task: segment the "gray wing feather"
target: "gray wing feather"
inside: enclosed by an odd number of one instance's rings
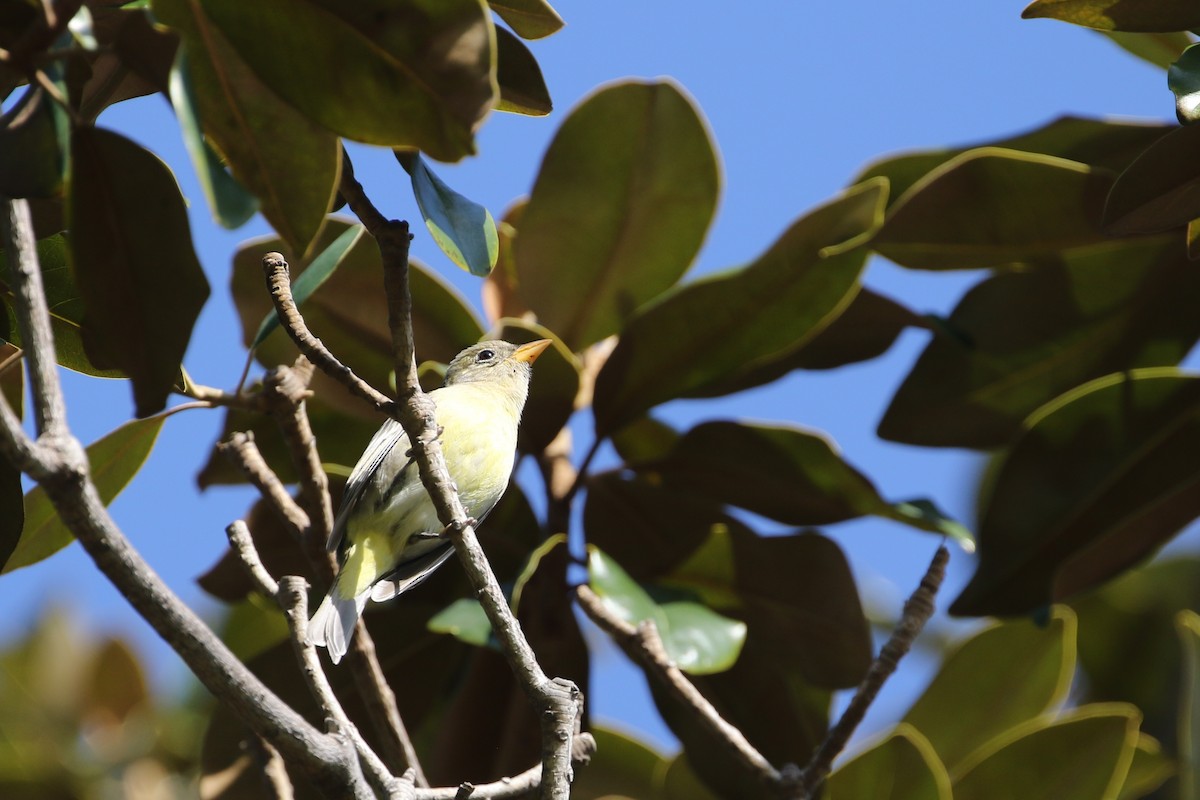
[[[418,539],[416,535],[410,539],[402,554],[403,561],[373,585],[370,594],[372,600],[379,602],[389,600],[424,581],[443,563],[450,557],[454,550],[452,542],[448,539],[434,534]]]
[[[373,436],[348,479],[327,547],[330,552],[337,551],[345,534],[346,522],[361,499],[376,469],[398,444],[407,443],[407,436],[400,424],[392,419],[388,419]]]

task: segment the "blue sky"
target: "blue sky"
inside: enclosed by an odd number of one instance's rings
[[[723,190],[715,222],[690,276],[747,262],[763,250],[803,211],[835,194],[868,162],[898,151],[970,143],[1034,128],[1064,114],[1170,121],[1174,110],[1163,72],[1128,55],[1099,34],[1048,20],[1020,20],[1021,1],[969,3],[935,0],[914,4],[862,0],[850,3],[574,2],[556,4],[568,27],[530,46],[542,67],[557,110],[547,119],[492,114],[478,135],[479,156],[459,165],[434,167],[446,181],[499,216],[512,200],[530,191],[544,149],[566,113],[598,85],[628,77],[671,77],[691,95],[706,117],[722,163]],[[827,431],[890,500],[929,495],[951,514],[972,523],[972,488],[981,460],[965,451],[931,450],[881,442],[873,432],[892,393],[926,342],[927,333],[910,331],[880,360],[827,373],[801,373],[765,388],[716,401],[679,402],[663,407],[663,417],[682,427],[713,416],[779,420]],[[219,433],[223,413],[192,411],[170,419],[146,468],[112,507],[113,515],[140,551],[186,601],[205,614],[218,608],[193,582],[225,549],[224,527],[248,508],[250,490],[221,488],[198,494],[193,476]],[[127,102],[106,111],[99,121],[145,144],[173,165],[188,200],[197,249],[213,288],[185,364],[199,383],[231,388],[245,359],[228,292],[231,255],[240,241],[269,232],[260,217],[238,231],[224,232],[212,223],[167,102],[158,97]],[[0,641],[20,634],[49,602],[67,606],[92,630],[127,635],[154,667],[154,683],[165,688],[183,685],[183,667],[99,576],[79,547],[72,547],[48,561],[0,578]],[[937,546],[934,539],[882,521],[858,521],[826,530],[847,550],[865,599],[895,613]],[[912,273],[874,258],[865,283],[923,312],[946,312],[978,275]],[[85,444],[130,418],[132,406],[127,386],[65,373],[72,426]],[[661,724],[644,713],[649,701],[632,671],[608,669],[617,660],[607,654],[591,694],[601,719],[618,719],[661,744],[670,741]],[[357,174],[385,214],[418,219],[406,178],[386,151],[353,150]],[[867,730],[878,730],[902,712],[929,672],[919,661],[905,666],[868,717]],[[419,230],[413,254],[449,279],[478,307],[479,282],[451,265]],[[970,560],[956,552],[944,596],[948,602],[970,574]]]

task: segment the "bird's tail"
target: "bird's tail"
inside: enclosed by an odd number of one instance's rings
[[[353,635],[357,621],[362,613],[370,594],[370,589],[353,597],[342,597],[339,591],[340,578],[334,585],[310,620],[308,627],[308,639],[312,645],[326,647],[332,662],[338,664],[347,651],[349,642]]]

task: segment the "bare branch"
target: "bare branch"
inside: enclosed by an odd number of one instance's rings
[[[356,686],[377,734],[386,746],[384,755],[401,764],[404,769],[412,770],[414,786],[424,788],[430,785],[423,771],[414,745],[399,711],[395,695],[388,684],[377,655],[374,643],[364,620],[360,617],[348,654],[347,665],[353,674]]]
[[[780,773],[745,737],[738,728],[722,718],[717,710],[671,660],[667,653],[653,621],[648,620],[635,627],[611,612],[588,585],[579,585],[576,590],[576,596],[586,615],[603,630],[607,632],[630,658],[644,667],[649,675],[675,696],[713,740],[722,745],[752,773],[757,775],[764,784],[777,787],[781,779]]]
[[[293,643],[306,681],[314,698],[328,719],[333,721],[335,728],[350,738],[372,784],[392,799],[405,797],[402,780],[394,777],[362,737],[343,709],[325,675],[314,647],[309,643],[307,635],[307,582],[296,576],[285,576],[279,583],[277,598],[287,617]]]
[[[249,531],[244,521],[236,520],[226,528],[227,536],[234,551],[259,590],[268,597],[276,597],[279,591],[278,584],[261,562]]]
[[[938,549],[918,587],[905,603],[901,618],[888,641],[883,646],[838,722],[830,731],[812,758],[795,779],[795,797],[811,798],[830,771],[833,760],[841,752],[885,682],[895,671],[901,658],[907,653],[935,609],[934,600],[944,578],[946,564],[949,558],[949,551],[943,544]]]
[[[102,572],[138,612],[181,657],[200,681],[251,729],[305,771],[316,787],[327,796],[369,798],[369,789],[357,776],[357,763],[344,752],[336,738],[318,732],[238,661],[222,641],[166,586],[129,543],[109,515],[90,478],[86,452],[66,427],[61,390],[53,365],[55,351],[27,205],[23,200],[8,200],[0,210],[23,344],[38,378],[35,386],[43,432],[35,449],[19,446],[24,435],[12,411],[5,404],[0,415],[7,450],[32,459],[21,467],[39,481],[63,521]]]
[[[375,389],[359,377],[347,366],[341,363],[307,327],[300,315],[291,292],[287,262],[280,253],[272,252],[263,257],[263,267],[268,289],[283,327],[304,355],[318,368],[343,384],[353,394],[365,400],[378,410],[389,413],[394,405],[392,400]]]
[[[298,538],[302,538],[310,525],[309,516],[295,501],[274,472],[266,463],[250,432],[234,432],[228,440],[217,444],[217,450],[236,464],[270,504],[273,509]]]
[[[560,800],[568,799],[573,775],[571,753],[576,721],[582,704],[582,695],[571,681],[550,678],[543,672],[487,561],[474,530],[475,521],[469,517],[449,476],[440,444],[433,400],[422,392],[417,379],[411,317],[412,302],[408,282],[408,248],[411,237],[406,222],[385,219],[368,199],[355,179],[349,158],[344,153],[341,190],[349,205],[377,241],[381,254],[394,352],[398,401],[391,411],[409,437],[423,483],[430,496],[442,524],[448,527],[455,549],[518,682],[539,713],[542,731],[542,773],[540,788],[542,798]]]
[[[250,744],[253,755],[260,768],[264,785],[273,800],[294,800],[294,790],[283,760],[277,749],[258,736],[253,736]]]

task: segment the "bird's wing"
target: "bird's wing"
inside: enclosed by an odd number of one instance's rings
[[[418,533],[411,536],[400,556],[401,560],[394,569],[378,580],[373,586],[370,593],[371,599],[377,602],[386,601],[415,586],[424,580],[454,552],[452,541],[435,533]]]
[[[346,484],[341,503],[327,547],[330,552],[337,551],[345,534],[346,523],[368,487],[371,477],[382,462],[397,445],[407,448],[407,436],[400,424],[392,419],[387,419],[374,435],[353,470]],[[399,473],[407,469],[408,464]],[[409,465],[413,464],[410,458]]]

